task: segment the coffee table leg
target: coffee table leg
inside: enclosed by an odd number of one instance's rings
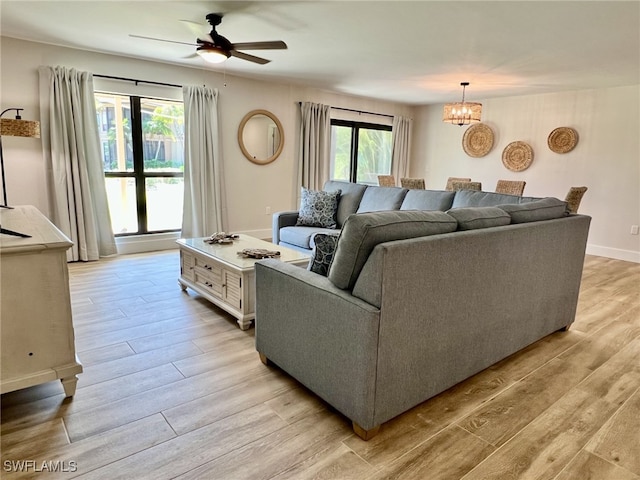
[[[237,322],[241,330],[247,330],[251,327],[252,321],[251,319],[238,319]]]

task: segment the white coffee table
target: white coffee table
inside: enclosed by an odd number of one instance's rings
[[[210,244],[204,241],[208,238],[189,238],[177,240],[180,251],[180,272],[179,283],[183,290],[191,288],[213,303],[236,317],[241,330],[247,330],[255,316],[255,263],[257,259],[243,257],[237,253],[247,248],[279,251],[281,261],[304,267],[308,265],[310,255],[242,234],[231,244]]]

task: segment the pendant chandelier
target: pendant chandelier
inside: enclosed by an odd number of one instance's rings
[[[443,122],[449,123],[461,126],[481,122],[482,103],[465,102],[465,90],[469,83],[470,82],[462,82],[460,84],[463,88],[462,101],[460,102],[445,104],[443,114]]]

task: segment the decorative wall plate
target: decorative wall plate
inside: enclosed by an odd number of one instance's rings
[[[463,148],[466,154],[474,158],[482,157],[488,154],[493,147],[494,137],[492,129],[487,124],[479,123],[471,126],[466,130],[463,136],[462,143]]]
[[[516,172],[526,170],[531,164],[533,160],[533,151],[530,145],[521,141],[516,141],[507,145],[503,151],[502,157],[502,161],[505,167],[510,170]]]
[[[575,129],[568,127],[558,127],[551,132],[548,137],[548,146],[553,152],[562,154],[571,151],[577,145],[578,139],[578,134]]]

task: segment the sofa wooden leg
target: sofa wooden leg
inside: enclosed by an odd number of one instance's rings
[[[563,327],[558,330],[559,331],[565,332],[569,330],[570,329],[570,325],[567,325]]]
[[[265,354],[259,352],[258,351],[260,360],[264,365],[269,366],[270,364],[270,363],[268,359]]]
[[[362,439],[366,441],[370,440],[372,438],[379,433],[380,425],[378,425],[368,430],[363,429],[362,427],[355,422],[352,422],[353,429],[355,434]]]

